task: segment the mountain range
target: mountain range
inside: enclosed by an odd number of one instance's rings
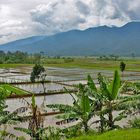
[[[0,50],[7,51],[16,51],[18,50],[30,53],[38,53],[43,52],[47,55],[52,56],[76,56],[107,55],[112,54],[122,56],[128,56],[132,55],[132,52],[136,56],[140,56],[140,22],[131,22],[121,27],[115,27],[101,26],[97,27],[89,28],[85,30],[73,30],[65,32],[54,34],[56,35],[46,36],[47,35],[41,36],[35,36],[28,38],[18,40],[4,44],[0,45]]]

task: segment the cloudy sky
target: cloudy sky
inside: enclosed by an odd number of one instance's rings
[[[0,0],[0,44],[6,43],[11,41],[36,35],[49,35],[73,29],[85,29],[90,27],[94,27],[102,25],[106,25],[110,26],[113,25],[117,26],[121,26],[131,21],[140,20],[140,0]]]

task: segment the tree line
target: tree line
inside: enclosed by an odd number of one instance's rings
[[[11,51],[5,52],[0,50],[0,64],[16,63],[22,63],[20,64],[28,63],[30,64],[39,62],[41,58],[41,54],[29,54],[26,52],[17,51],[15,52],[9,52]]]

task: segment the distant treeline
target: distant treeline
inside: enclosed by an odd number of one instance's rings
[[[0,51],[0,64],[2,64],[7,63],[5,64],[10,63],[35,63],[40,61],[41,57],[41,55],[39,54],[33,54],[33,55],[23,52],[19,51],[13,52],[7,51],[9,52]]]
[[[54,63],[52,64],[60,63],[59,61],[64,60],[62,61],[65,63],[73,62],[74,60],[74,58],[69,57],[53,56],[49,57],[51,56],[47,56],[41,53],[31,54],[26,53],[28,52],[15,51],[17,52],[9,52],[11,51],[5,52],[0,50],[0,64],[8,64],[12,63],[10,64],[14,63],[27,64],[44,63],[44,64],[47,63]],[[60,60],[58,61],[55,60],[58,59]],[[49,58],[49,62],[48,60]]]
[[[119,56],[115,55],[111,55],[105,56],[107,55],[103,55],[101,56],[97,59],[102,60],[112,60],[116,61],[119,60]]]
[[[5,52],[1,50],[0,51],[0,64],[10,64],[14,63],[27,64],[33,64],[37,63],[48,64],[54,64],[65,63],[69,63],[73,62],[80,57],[76,57],[72,56],[74,57],[62,56],[48,56],[46,55],[42,52],[41,52],[34,54],[30,54],[26,52],[19,51],[13,52],[7,51],[9,52]],[[122,60],[122,58],[116,55],[111,54],[113,55],[109,55],[93,56],[85,56],[84,58],[86,59],[94,57],[93,58],[98,60],[100,60],[98,61],[109,60],[118,61]],[[135,56],[133,53],[132,56],[133,60],[135,57]]]

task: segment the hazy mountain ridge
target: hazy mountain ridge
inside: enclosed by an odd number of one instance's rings
[[[9,51],[14,51],[18,50],[31,53],[38,53],[42,51],[46,53],[48,55],[65,55],[72,56],[77,55],[81,56],[90,55],[105,55],[109,54],[126,55],[130,55],[133,53],[138,56],[140,56],[140,22],[131,22],[121,27],[111,27],[103,26],[92,28],[87,29],[83,31],[79,30],[72,30],[67,32],[59,33],[55,35],[51,36],[37,36],[19,40],[2,45],[0,45],[0,50]]]

